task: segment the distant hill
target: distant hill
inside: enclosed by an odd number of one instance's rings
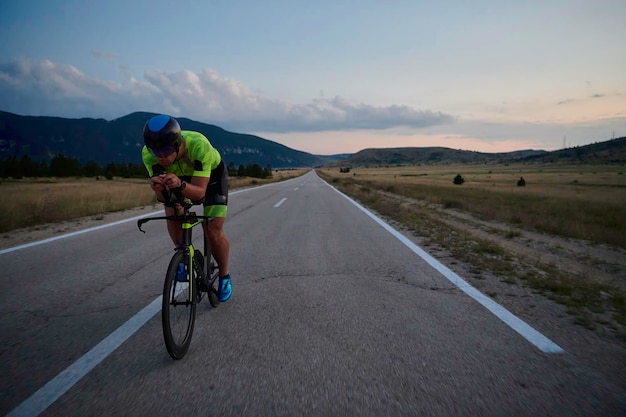
[[[545,153],[547,151],[536,151],[532,150],[511,152],[510,154],[504,153],[485,153],[452,149],[443,147],[426,147],[420,148],[416,147],[414,148],[396,148],[374,149],[366,149],[352,155],[341,161],[341,164],[358,166],[371,165],[400,165],[433,164],[461,163],[474,164],[489,163],[502,160],[508,160],[515,157],[526,156],[533,156]]]
[[[474,164],[497,163],[575,163],[622,164],[626,163],[626,137],[620,138],[578,147],[564,149],[550,152],[541,150],[525,150],[503,153],[488,153],[458,150],[444,147],[402,148],[365,149],[337,162],[331,165],[354,166],[415,165],[420,164],[455,164],[459,163]]]
[[[50,117],[23,116],[0,111],[0,157],[19,157],[26,155],[35,160],[49,160],[59,153],[76,159],[82,164],[92,161],[102,165],[110,163],[132,163],[141,164],[141,149],[143,145],[142,130],[145,123],[155,113],[137,112],[110,121],[90,118],[73,119]],[[264,167],[268,165],[274,168],[285,168],[321,166],[346,156],[345,155],[331,156],[315,155],[292,149],[278,143],[252,135],[229,132],[217,126],[203,123],[184,118],[177,118],[183,129],[199,131],[208,137],[213,145],[219,150],[226,164],[233,163],[237,166],[241,165],[258,164]]]
[[[592,144],[558,150],[539,155],[522,157],[518,162],[547,163],[570,163],[593,164],[626,164],[626,137],[622,137],[601,142],[597,142]]]

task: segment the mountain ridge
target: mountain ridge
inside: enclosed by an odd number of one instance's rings
[[[474,151],[470,151],[441,147],[412,147],[390,148],[370,148],[362,150],[346,158],[332,163],[335,166],[366,166],[440,164],[462,163],[470,164],[505,163],[569,163],[626,164],[626,136],[601,142],[553,151],[537,150],[522,150],[507,152],[490,153]]]
[[[0,157],[19,157],[26,155],[35,160],[49,160],[59,153],[76,159],[83,164],[90,161],[102,164],[114,162],[141,164],[142,132],[145,122],[156,113],[136,112],[111,120],[87,118],[76,119],[42,116],[22,116],[11,113],[0,111]],[[230,132],[218,126],[204,123],[185,118],[176,118],[184,130],[195,130],[203,133],[220,152],[226,164],[244,165],[253,164],[275,168],[288,168],[321,166],[344,156],[316,155],[293,149],[279,143],[253,135]]]
[[[367,148],[353,154],[317,155],[293,149],[279,143],[250,134],[230,132],[218,126],[181,117],[177,119],[184,130],[195,130],[203,133],[220,152],[227,166],[232,163],[236,166],[256,164],[277,169],[325,166],[367,166],[465,163],[470,164],[499,163],[626,163],[626,137],[619,138],[587,145],[553,151],[537,150],[523,150],[500,153],[491,153],[436,147]],[[136,112],[111,120],[88,118],[72,119],[44,116],[22,116],[0,110],[0,158],[19,158],[25,155],[36,161],[48,161],[59,154],[76,159],[82,164],[93,161],[99,164],[118,163],[128,163],[141,164],[142,130],[146,121],[156,113]]]

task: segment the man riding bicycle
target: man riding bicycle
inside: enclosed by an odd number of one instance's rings
[[[211,251],[218,265],[220,275],[218,297],[221,302],[229,300],[232,293],[232,284],[228,268],[229,252],[229,242],[223,230],[224,223],[227,211],[228,185],[227,171],[219,153],[200,132],[181,130],[179,123],[172,116],[158,115],[148,120],[143,129],[144,143],[142,158],[149,175],[151,187],[159,201],[164,203],[169,202],[169,191],[179,191],[182,196],[196,202],[203,201],[204,215],[213,217],[212,221],[202,226],[211,246]],[[168,233],[176,246],[182,241],[182,230],[180,221],[167,220]],[[175,208],[165,205],[166,216],[175,215]],[[180,280],[187,280],[183,265],[179,267]],[[200,288],[206,292],[210,288]],[[207,284],[201,283],[201,287]]]

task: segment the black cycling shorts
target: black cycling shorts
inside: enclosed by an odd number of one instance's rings
[[[209,181],[204,198],[200,201],[193,201],[197,204],[203,203],[204,207],[204,215],[212,217],[226,217],[228,197],[228,172],[222,160],[217,167],[211,171]],[[192,176],[180,176],[180,179],[190,183]]]

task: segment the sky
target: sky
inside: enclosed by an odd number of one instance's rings
[[[232,132],[253,134],[305,152],[322,155],[353,153],[366,148],[438,146],[484,152],[504,152],[528,149],[553,150],[608,140],[626,135],[626,0],[387,0],[179,0],[175,1],[109,0],[0,0],[0,110],[23,115],[115,119],[136,111],[162,113],[217,125]]]

